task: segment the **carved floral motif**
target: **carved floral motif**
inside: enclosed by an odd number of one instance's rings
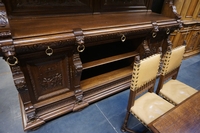
[[[38,80],[40,85],[40,89],[44,91],[46,90],[53,89],[56,87],[62,86],[63,85],[62,81],[63,77],[60,71],[59,70],[60,67],[56,64],[50,64],[52,65],[42,66],[38,67],[38,73],[39,75]]]
[[[62,74],[61,73],[57,73],[53,75],[52,75],[49,77],[44,77],[41,83],[41,88],[44,90],[50,89],[58,86],[62,86]]]

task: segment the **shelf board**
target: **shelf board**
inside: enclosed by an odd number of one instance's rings
[[[103,74],[90,78],[86,79],[82,81],[81,82],[81,89],[84,91],[90,90],[103,85],[108,84],[117,80],[124,78],[128,76],[131,76],[133,70],[132,66],[127,66],[127,67],[119,69]]]
[[[124,59],[125,59],[136,56],[137,55],[139,54],[136,52],[130,52],[128,53],[118,55],[105,58],[89,62],[83,64],[83,70],[98,66],[113,62],[118,61]]]

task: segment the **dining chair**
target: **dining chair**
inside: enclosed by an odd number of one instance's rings
[[[179,71],[185,50],[186,45],[182,45],[173,49],[169,46],[167,51],[166,52],[163,56],[162,61],[163,61],[163,65],[161,71],[160,77],[158,85],[156,92],[158,94],[167,100],[175,105],[177,105],[192,95],[197,92],[197,90],[176,79]],[[191,78],[190,80],[192,80]]]
[[[146,126],[151,122],[175,106],[161,97],[154,93],[154,88],[157,74],[161,58],[161,54],[155,54],[153,55],[148,57],[142,60],[139,59],[139,56],[135,57],[135,60],[133,64],[133,69],[131,83],[128,102],[127,109],[127,111],[124,122],[122,126],[122,131],[130,132],[134,133],[136,132],[127,127],[128,122],[130,114],[134,115],[139,120]]]

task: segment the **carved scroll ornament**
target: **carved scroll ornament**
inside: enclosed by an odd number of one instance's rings
[[[169,7],[173,8],[172,9],[173,14],[174,14],[177,19],[181,19],[181,17],[177,12],[176,6],[173,4],[173,0],[166,0],[166,3],[169,3]]]
[[[6,17],[6,12],[4,11],[0,11],[0,26],[3,27],[7,26],[8,22],[7,15]]]

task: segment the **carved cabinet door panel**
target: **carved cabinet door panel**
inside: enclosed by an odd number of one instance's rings
[[[37,103],[41,101],[49,99],[53,97],[58,96],[62,94],[66,94],[71,91],[70,76],[71,78],[70,71],[70,53],[64,53],[66,54],[61,54],[55,53],[55,55],[49,56],[46,55],[41,57],[39,53],[34,53],[33,57],[32,55],[25,56],[30,58],[20,59],[21,61],[22,70],[24,73],[29,92],[32,104]]]
[[[133,11],[140,10],[145,10],[149,8],[152,3],[152,0],[146,0],[148,1],[144,0],[95,0],[94,3],[94,5],[102,5],[100,6],[94,6],[94,11],[97,12],[105,12],[116,11],[114,12],[123,11],[128,11],[133,10],[131,11],[135,10]]]
[[[193,29],[190,34],[190,40],[188,40],[187,49],[187,50],[191,50],[200,49],[198,47],[199,43],[200,33],[200,29],[198,29],[198,26],[197,28],[193,28]]]
[[[92,9],[91,5],[92,0],[2,0],[5,4],[7,7],[9,16],[10,15],[16,16],[27,15],[44,15],[65,14],[84,13],[92,13],[93,10]]]

